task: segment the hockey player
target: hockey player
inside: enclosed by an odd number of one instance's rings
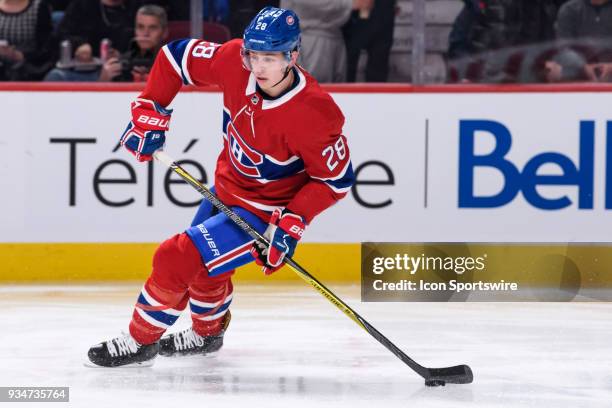
[[[306,227],[315,216],[344,197],[354,181],[348,146],[342,131],[344,117],[332,99],[309,74],[296,64],[300,46],[300,31],[298,16],[291,10],[268,7],[261,10],[246,29],[242,40],[233,40],[222,45],[195,39],[176,40],[166,45],[158,55],[143,92],[132,104],[132,119],[121,138],[121,144],[141,161],[151,160],[154,152],[164,146],[172,110],[167,108],[184,83],[194,85],[216,84],[223,90],[223,148],[217,162],[214,190],[218,197],[271,242],[269,247],[256,243],[224,214],[219,213],[204,199],[190,227],[162,243],[154,254],[152,271],[137,300],[128,333],[92,347],[88,354],[90,361],[97,366],[150,365],[158,354],[169,356],[210,353],[219,349],[230,320],[229,308],[233,297],[232,276],[236,268],[255,260],[268,275],[282,267],[285,256],[291,256]],[[193,325],[186,330],[162,337],[167,328],[173,324],[189,304]]]

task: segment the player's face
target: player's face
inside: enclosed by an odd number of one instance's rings
[[[252,71],[256,79],[258,84],[264,91],[271,88],[282,80],[287,68],[295,63],[293,56],[291,61],[287,61],[285,54],[281,53],[258,52],[247,50],[243,50],[243,59],[246,67]]]

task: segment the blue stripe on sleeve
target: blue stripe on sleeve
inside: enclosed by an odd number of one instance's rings
[[[185,51],[188,44],[191,39],[181,39],[172,41],[166,45],[167,48],[170,52],[175,62],[181,71],[182,80],[184,84],[189,84],[183,71],[182,66],[182,62]]]
[[[352,163],[349,163],[348,167],[345,173],[342,178],[335,180],[326,180],[324,182],[335,189],[345,189],[349,188],[353,185],[355,181],[355,177],[352,166]]]

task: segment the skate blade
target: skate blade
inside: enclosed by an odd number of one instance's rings
[[[215,350],[217,351],[212,351],[205,353],[198,353],[188,354],[176,353],[168,355],[169,354],[159,354],[157,355],[163,358],[172,359],[178,358],[179,359],[190,357],[188,358],[199,358],[214,357],[221,351],[219,350]]]
[[[88,360],[83,362],[83,366],[90,368],[102,369],[106,368],[111,369],[134,368],[140,368],[149,367],[153,366],[154,362],[155,361],[151,360],[143,362],[128,364],[120,366],[112,367],[102,366],[95,364]]]

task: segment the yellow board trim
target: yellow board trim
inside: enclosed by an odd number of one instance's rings
[[[84,282],[145,280],[151,272],[151,260],[158,244],[142,243],[12,243],[0,245],[0,283],[56,282]],[[360,279],[360,244],[323,244],[301,243],[296,253],[295,260],[320,280],[330,282],[359,283]],[[300,279],[288,266],[268,277],[253,263],[238,269],[234,279],[238,281],[272,281],[279,282],[300,281]]]
[[[93,282],[145,281],[151,271],[151,260],[158,244],[149,243],[0,243],[0,283]],[[558,282],[560,255],[570,258],[581,272],[584,287],[605,288],[612,287],[612,244],[575,244],[571,245],[537,244],[497,244],[466,244],[472,254],[488,253],[486,278],[526,281],[536,286],[548,286],[551,281]],[[330,244],[301,243],[298,247],[295,260],[316,278],[325,283],[331,282],[360,284],[361,278],[361,247],[359,243]],[[257,266],[253,263],[238,269],[235,281],[293,283],[301,280],[288,266],[270,276],[265,276]],[[403,244],[420,254],[424,249],[418,244]],[[452,251],[448,255],[461,255]]]

